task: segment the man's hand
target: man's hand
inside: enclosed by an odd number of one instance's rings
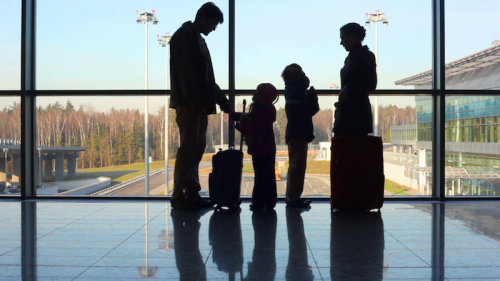
[[[349,94],[348,87],[346,87],[342,89],[339,96],[339,102],[342,102],[348,99],[349,98]]]
[[[193,114],[200,115],[206,115],[206,110],[204,106],[200,103],[195,103],[197,104],[193,104],[191,108],[193,113]]]

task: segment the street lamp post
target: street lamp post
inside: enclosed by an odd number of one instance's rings
[[[155,25],[159,22],[155,16],[155,10],[152,11],[152,13],[144,12],[146,13],[139,14],[138,10],[136,11],[137,17],[136,21],[139,24],[145,23],[145,90],[148,90],[148,23],[151,22]],[[147,197],[149,194],[149,134],[148,130],[149,124],[149,100],[147,94],[145,97],[145,193]]]
[[[5,154],[5,164],[4,162],[5,166],[5,186],[7,186],[7,182],[8,176],[7,178],[8,166],[7,168],[8,160],[8,153],[9,149],[8,148],[4,148],[3,151]]]
[[[169,134],[168,130],[169,124],[169,118],[168,114],[169,110],[169,97],[167,94],[165,104],[165,142],[164,146],[165,154],[165,196],[167,196],[169,192],[169,165],[168,161],[169,153]],[[171,37],[168,32],[165,36],[161,36],[157,35],[158,39],[158,44],[166,48],[166,90],[170,89],[169,88],[169,44]]]
[[[388,21],[385,17],[385,13],[380,13],[380,10],[375,10],[377,11],[373,14],[366,13],[366,21],[365,23],[367,27],[370,26],[370,23],[374,23],[375,27],[375,52],[376,66],[378,70],[378,22],[382,22],[384,26],[388,26]],[[374,127],[374,135],[378,137],[379,131],[378,133],[379,128],[378,123],[378,112],[379,108],[378,97],[376,94],[375,98]]]
[[[39,157],[38,166],[39,164],[38,170],[39,168],[39,186],[41,187],[43,182],[42,173],[42,148],[40,147],[38,147]]]

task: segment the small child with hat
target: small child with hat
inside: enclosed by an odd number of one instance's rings
[[[253,102],[250,106],[249,112],[245,114],[239,113],[233,113],[233,118],[240,119],[240,123],[236,127],[245,137],[246,143],[248,147],[248,154],[252,155],[253,164],[255,175],[254,189],[252,195],[252,203],[250,207],[254,210],[270,208],[271,210],[275,207],[277,200],[277,188],[275,176],[275,164],[276,148],[273,124],[276,120],[276,110],[274,105],[279,97],[279,92],[272,84],[264,83],[259,85],[253,95]]]

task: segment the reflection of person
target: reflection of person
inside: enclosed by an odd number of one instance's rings
[[[248,276],[244,279],[251,280],[274,280],[276,273],[276,258],[275,254],[277,227],[277,215],[275,210],[269,210],[267,211],[255,211],[252,215],[252,222],[254,230],[254,248],[252,258],[252,262],[248,262]]]
[[[286,280],[301,281],[305,281],[314,280],[314,276],[311,268],[308,263],[308,251],[303,222],[301,215],[302,209],[286,207],[286,217],[289,246],[289,254],[288,263],[286,271]]]
[[[241,120],[237,127],[245,137],[248,148],[248,152],[252,157],[253,164],[255,175],[255,182],[252,194],[252,203],[250,207],[253,209],[274,208],[277,201],[277,188],[275,176],[275,164],[276,148],[273,124],[276,120],[276,111],[274,103],[279,94],[276,88],[272,84],[264,83],[258,86],[253,96],[253,102],[250,106],[249,114],[234,114],[235,117],[241,116]]]
[[[287,119],[286,135],[285,137],[288,148],[290,161],[288,172],[288,178],[286,192],[286,201],[288,206],[293,207],[309,207],[311,201],[300,198],[302,194],[303,190],[307,161],[308,143],[314,139],[312,118],[319,110],[317,100],[312,100],[312,96],[316,97],[313,86],[309,93],[307,90],[310,82],[301,67],[297,64],[291,64],[286,67],[282,74],[282,77],[285,83],[285,97],[286,101],[285,108]]]
[[[223,15],[219,8],[212,3],[207,3],[199,9],[194,22],[186,22],[177,30],[170,40],[171,52],[171,61],[170,66],[171,74],[171,98],[170,107],[176,109],[176,121],[179,127],[180,135],[180,146],[177,153],[174,178],[174,188],[172,198],[172,207],[176,209],[191,209],[204,208],[213,206],[209,201],[202,199],[198,193],[201,189],[198,171],[200,162],[204,153],[206,145],[206,134],[208,122],[207,115],[216,113],[216,104],[220,105],[222,110],[227,113],[231,111],[229,102],[215,81],[212,63],[208,48],[201,34],[207,35],[215,30],[218,24],[223,22]]]
[[[233,210],[231,209],[226,211],[215,211],[210,219],[209,228],[209,236],[210,244],[212,247],[212,257],[213,261],[217,266],[218,270],[228,273],[229,276],[229,280],[235,280],[236,271],[242,274],[243,262],[243,247],[240,217],[240,209]]]
[[[384,229],[382,217],[380,212],[366,212],[362,213],[340,212],[333,212],[331,215],[331,234],[330,267],[331,280],[346,280],[354,277],[358,280],[383,280],[384,261]]]
[[[198,269],[202,270],[199,280],[206,280],[205,264],[199,248],[199,232],[201,224],[200,224],[199,220],[206,212],[202,211],[182,212],[178,210],[173,210],[171,213],[174,235],[174,244],[176,264],[179,271],[179,280],[196,280],[199,273]]]
[[[341,44],[349,53],[345,61],[344,66],[341,71],[341,90],[339,98],[339,102],[335,104],[336,109],[335,114],[335,122],[333,131],[336,136],[365,136],[373,132],[373,119],[370,101],[368,97],[370,92],[376,89],[377,82],[376,63],[374,54],[369,50],[367,46],[362,46],[362,42],[366,35],[366,31],[363,27],[356,23],[349,23],[340,29]]]

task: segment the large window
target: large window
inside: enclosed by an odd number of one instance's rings
[[[157,35],[164,36],[168,33],[173,34],[184,22],[194,20],[197,10],[207,1],[145,1],[125,2],[118,0],[96,1],[77,0],[73,1],[57,0],[38,0],[37,5],[37,90],[95,90],[136,90],[145,88],[145,24],[138,24],[136,12],[142,13],[154,11],[159,24],[148,23],[149,89],[165,89],[166,65],[166,49],[157,43]],[[228,1],[215,1],[225,15],[225,22],[206,38],[214,63],[216,78],[221,88],[227,89],[228,65]]]
[[[3,11],[3,15],[0,19],[0,90],[19,90],[21,85],[21,71],[20,67],[21,63],[21,1],[8,0],[6,1],[0,1],[0,11]]]
[[[410,75],[431,69],[432,55],[432,38],[431,1],[396,1],[392,0],[378,1],[361,0],[355,2],[316,0],[306,2],[279,0],[272,1],[259,0],[255,1],[236,1],[236,89],[252,89],[261,82],[270,82],[283,89],[284,85],[280,76],[285,66],[291,63],[297,63],[302,66],[314,86],[318,89],[328,89],[331,84],[340,84],[340,72],[347,54],[344,48],[340,45],[339,30],[344,24],[355,22],[364,26],[367,19],[366,14],[384,14],[378,16],[378,39],[375,35],[375,22],[367,28],[367,36],[364,42],[374,53],[376,40],[378,40],[378,59],[379,89],[394,89],[406,87],[394,85],[396,81]],[[418,15],[418,20],[409,18],[409,15]],[[383,18],[388,19],[388,27],[383,24]]]

